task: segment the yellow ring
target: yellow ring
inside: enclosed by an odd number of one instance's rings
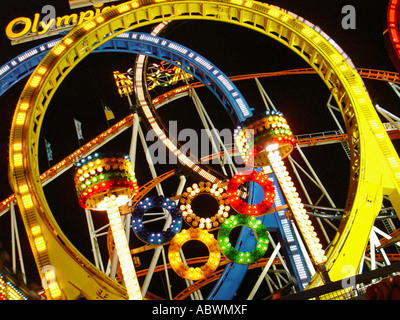
[[[219,246],[217,241],[212,234],[208,233],[208,231],[197,228],[190,228],[181,231],[181,232],[175,235],[171,242],[169,247],[168,256],[172,269],[182,278],[190,280],[201,280],[206,278],[212,274],[217,268],[219,264],[221,256]],[[185,243],[192,240],[199,241],[206,245],[209,251],[209,259],[203,266],[194,268],[184,264],[180,256],[180,249]]]

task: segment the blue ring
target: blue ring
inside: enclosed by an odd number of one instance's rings
[[[180,210],[178,206],[168,197],[155,196],[157,197],[147,197],[143,200],[139,202],[132,214],[132,228],[137,237],[144,242],[151,244],[161,245],[171,241],[174,236],[179,233],[182,227],[182,215]],[[171,216],[172,220],[170,226],[166,230],[159,232],[151,232],[146,229],[143,223],[143,218],[145,213],[150,209],[155,207],[163,208],[168,211]]]

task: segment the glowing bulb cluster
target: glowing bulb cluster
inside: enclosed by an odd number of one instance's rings
[[[105,210],[104,196],[108,193],[113,193],[117,195],[117,202],[119,207],[129,201],[132,197],[138,193],[139,189],[132,165],[128,156],[119,154],[108,157],[99,153],[95,153],[78,161],[76,165],[75,182],[80,205],[84,208],[88,208],[94,210]]]
[[[168,256],[169,261],[172,268],[180,277],[190,280],[199,280],[204,279],[211,275],[217,268],[219,264],[221,256],[219,247],[217,241],[212,234],[205,230],[198,228],[190,228],[180,231],[172,240],[169,247]],[[207,262],[203,266],[194,268],[195,267],[190,267],[184,264],[180,255],[181,247],[187,242],[192,240],[199,241],[206,245],[210,254]]]
[[[42,281],[45,281],[48,287],[47,289],[52,299],[57,299],[61,297],[61,290],[56,280],[56,274],[55,269],[51,267],[46,270],[44,274]]]
[[[234,141],[246,165],[254,167],[264,167],[269,165],[268,152],[274,150],[278,150],[280,153],[282,158],[284,158],[291,153],[296,144],[296,140],[286,121],[281,112],[275,110],[271,111],[267,110],[265,113],[248,119],[241,123],[235,131],[234,134]]]
[[[197,228],[210,230],[218,227],[225,219],[229,217],[230,207],[226,199],[226,194],[224,189],[215,184],[211,184],[210,182],[201,182],[198,184],[193,184],[190,188],[189,186],[182,195],[180,199],[180,208],[184,221],[193,227]],[[218,205],[218,211],[210,218],[205,218],[197,216],[195,212],[193,212],[191,204],[194,199],[201,194],[206,194],[212,197],[217,201]]]
[[[2,275],[0,273],[0,300],[27,300],[27,297],[26,297],[9,281]]]
[[[46,248],[46,243],[42,234],[42,231],[39,225],[36,224],[31,227],[31,232],[33,239],[36,248],[39,253],[44,251],[48,248]]]
[[[272,206],[274,202],[275,196],[275,189],[271,180],[269,180],[267,175],[265,175],[261,172],[257,172],[253,170],[249,175],[242,175],[238,174],[234,176],[230,180],[228,184],[227,192],[227,197],[232,208],[238,212],[242,214],[246,214],[252,216],[258,216],[263,214],[269,210]],[[246,182],[254,182],[260,185],[264,192],[264,199],[260,203],[256,204],[249,204],[242,200],[242,199],[238,193],[240,185]]]
[[[261,258],[267,251],[269,242],[268,234],[265,227],[260,220],[253,216],[237,214],[237,215],[232,216],[223,223],[220,228],[218,234],[218,242],[221,252],[230,260],[235,263],[242,264],[250,264],[255,262]],[[235,228],[241,226],[246,226],[251,228],[254,232],[257,239],[257,243],[254,249],[249,252],[240,252],[232,246],[229,237],[230,232]]]
[[[284,193],[295,220],[299,228],[312,257],[316,265],[323,264],[327,259],[325,253],[309,218],[293,183],[280,156],[279,152],[275,151],[268,154],[273,169],[281,186],[283,193]]]
[[[182,225],[182,216],[180,211],[175,202],[170,199],[171,198],[158,196],[156,197],[147,197],[143,200],[139,202],[132,214],[132,227],[134,232],[138,238],[147,243],[152,244],[163,244],[169,242],[176,234],[180,232]],[[171,217],[171,223],[167,229],[159,232],[151,232],[147,230],[144,226],[143,221],[144,214],[149,210],[156,207],[167,210]]]

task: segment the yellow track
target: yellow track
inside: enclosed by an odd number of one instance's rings
[[[56,90],[70,71],[95,48],[118,34],[146,25],[168,20],[199,19],[226,22],[246,27],[269,36],[291,49],[306,61],[319,75],[333,94],[341,109],[348,133],[352,156],[351,163],[350,184],[345,216],[329,252],[326,267],[332,280],[337,280],[349,275],[343,273],[343,268],[349,266],[358,269],[374,220],[380,209],[383,194],[388,195],[396,211],[400,212],[400,196],[399,191],[400,173],[399,158],[364,88],[362,80],[353,66],[331,42],[299,19],[277,8],[262,3],[241,0],[201,1],[161,1],[144,0],[124,3],[81,25],[70,32],[60,43],[56,45],[37,67],[29,79],[21,95],[14,115],[10,137],[10,159],[9,178],[18,202],[39,272],[46,266],[51,265],[54,271],[41,274],[48,283],[47,296],[54,299],[74,299],[82,295],[89,299],[126,299],[126,289],[97,270],[68,240],[55,220],[47,203],[41,185],[37,158],[40,129],[47,108]],[[322,282],[318,273],[310,283],[309,287],[317,286]]]

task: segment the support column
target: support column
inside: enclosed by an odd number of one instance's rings
[[[129,299],[132,300],[142,300],[142,297],[140,288],[131,256],[123,226],[122,221],[115,197],[113,194],[110,198],[106,197],[105,200],[107,207],[107,212],[109,221],[115,244],[114,255],[117,253],[120,264]]]

